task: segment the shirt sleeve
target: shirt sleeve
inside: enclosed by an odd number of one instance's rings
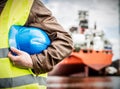
[[[43,29],[48,35],[51,41],[51,43],[49,47],[45,50],[42,53],[38,54],[31,55],[31,57],[33,61],[33,69],[35,73],[35,74],[39,74],[48,72],[52,70],[54,66],[66,57],[69,56],[72,51],[73,47],[73,43],[71,37],[63,28],[57,21],[55,17],[53,16],[52,15],[51,11],[47,8],[45,6],[40,0],[35,0],[31,9],[31,11],[27,22],[26,25],[31,26],[37,27]]]

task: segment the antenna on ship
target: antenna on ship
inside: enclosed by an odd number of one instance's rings
[[[96,30],[97,29],[96,22],[94,24],[94,29]]]

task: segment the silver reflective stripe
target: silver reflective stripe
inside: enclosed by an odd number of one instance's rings
[[[37,83],[39,83],[39,85],[43,85],[46,86],[46,78],[44,77],[36,77],[30,74],[31,75],[19,76],[21,77],[7,78],[0,78],[0,88],[5,88],[16,87],[24,85],[32,84]]]
[[[6,58],[8,54],[9,50],[9,48],[0,48],[0,58]]]

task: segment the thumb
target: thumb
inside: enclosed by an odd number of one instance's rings
[[[13,47],[11,47],[10,50],[14,53],[18,55],[20,55],[22,52],[19,50]]]

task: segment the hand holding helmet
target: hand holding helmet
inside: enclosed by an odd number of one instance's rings
[[[12,51],[8,53],[8,57],[12,60],[13,64],[19,67],[26,68],[33,68],[33,65],[32,60],[30,56],[30,55],[35,54],[41,53],[44,50],[49,46],[51,42],[47,34],[41,29],[33,27],[26,27],[13,25],[10,29],[9,34],[9,43],[11,50]],[[16,55],[13,55],[14,54]]]
[[[13,63],[13,65],[14,65],[21,68],[31,68],[32,70],[33,66],[33,63],[31,58],[29,54],[28,53],[17,49],[13,47],[11,47],[11,50],[12,51],[8,53],[8,57],[10,58]],[[11,52],[12,52],[16,54],[17,55],[13,55]]]

